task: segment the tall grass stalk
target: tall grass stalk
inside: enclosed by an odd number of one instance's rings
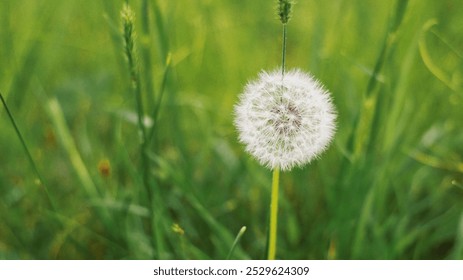
[[[171,62],[171,56],[162,56],[165,66],[159,89],[155,89],[153,78],[152,53],[150,19],[150,5],[153,5],[157,16],[159,15],[156,4],[148,1],[143,1],[141,7],[142,34],[141,51],[144,72],[140,74],[137,52],[135,44],[134,13],[127,3],[122,10],[123,32],[126,59],[128,64],[131,87],[131,91],[135,98],[138,121],[138,127],[141,139],[140,148],[142,176],[148,207],[150,213],[148,225],[149,229],[147,233],[155,250],[158,259],[162,259],[166,257],[166,246],[165,231],[169,226],[170,220],[167,216],[163,203],[159,186],[159,182],[151,175],[152,164],[157,156],[153,146],[153,139],[158,127],[158,119],[163,96],[165,91]],[[148,128],[144,122],[145,116],[144,96],[148,101],[147,111],[151,110],[148,115],[154,123]],[[165,42],[167,39],[161,34],[161,41]],[[155,22],[159,25],[160,18]],[[142,85],[142,79],[144,83],[144,88]]]
[[[282,77],[284,76],[286,69],[285,71],[286,59],[286,49],[287,31],[287,24],[283,24],[282,33],[282,65],[281,69],[282,73]]]
[[[162,246],[162,242],[154,232],[158,232],[159,227],[155,227],[153,192],[150,177],[150,161],[148,155],[148,141],[147,130],[144,123],[144,115],[145,117],[143,102],[139,69],[138,71],[137,58],[135,48],[135,37],[134,24],[135,16],[133,11],[127,3],[123,7],[121,14],[123,25],[123,29],[124,49],[129,71],[131,93],[133,94],[135,99],[138,122],[138,127],[140,135],[140,150],[142,173],[143,183],[146,195],[148,207],[150,215],[148,223],[148,232],[153,248],[157,247],[159,256],[161,254],[159,250]]]

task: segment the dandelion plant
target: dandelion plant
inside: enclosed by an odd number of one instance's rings
[[[277,12],[283,27],[282,65],[280,69],[270,72],[262,71],[257,79],[248,83],[245,88],[235,109],[235,122],[239,135],[239,139],[245,146],[246,151],[256,158],[261,164],[273,170],[267,254],[269,260],[275,259],[276,255],[278,202],[279,171],[290,171],[293,167],[305,165],[318,156],[326,149],[334,134],[336,114],[329,92],[314,78],[309,74],[297,69],[286,71],[285,67],[286,59],[286,28],[291,15],[292,1],[286,0],[278,0]]]

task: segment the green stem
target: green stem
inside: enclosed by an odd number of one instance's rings
[[[244,234],[246,230],[246,226],[243,226],[240,230],[236,237],[228,254],[226,260],[230,260],[231,257],[237,245],[241,238]]]
[[[279,168],[275,168],[273,171],[272,182],[271,200],[270,207],[270,218],[269,227],[268,250],[268,260],[274,260],[276,255],[277,231],[278,209],[278,199],[279,191],[278,193],[279,185]]]
[[[147,131],[144,122],[144,116],[145,116],[139,69],[137,63],[134,38],[134,16],[132,11],[129,6],[125,6],[122,14],[123,24],[123,34],[125,45],[125,53],[128,63],[132,94],[134,95],[138,121],[138,125],[141,141],[140,146],[140,150],[142,173],[143,183],[145,190],[145,195],[147,199],[147,205],[150,212],[148,231],[148,235],[152,237],[151,242],[154,249],[159,242],[154,241],[159,236],[153,234],[155,227],[155,217],[152,184],[150,177],[150,161],[148,157],[148,142]],[[157,248],[159,256],[162,255],[159,248]],[[157,230],[160,227],[156,227]]]
[[[279,177],[279,168],[275,168],[273,171],[272,180],[272,189],[271,194],[270,213],[269,228],[268,247],[268,260],[274,260],[276,255],[277,231],[278,209],[278,201]],[[285,74],[286,58],[286,47],[287,27],[286,23],[283,24],[282,43],[282,81]]]
[[[13,116],[8,107],[2,93],[0,91],[0,98],[15,131],[25,151],[29,162],[32,167],[33,168],[39,182],[39,185],[43,186],[45,192],[49,203],[52,210],[56,209],[55,208],[54,204],[51,198],[47,188],[43,183],[43,180],[32,156],[22,135],[15,121]]]
[[[285,73],[286,59],[286,47],[287,29],[287,24],[283,24],[282,44],[282,75],[283,77]]]

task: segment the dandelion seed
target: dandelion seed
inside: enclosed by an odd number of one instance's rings
[[[318,81],[309,75],[299,70],[291,70],[283,75],[280,70],[269,73],[262,72],[257,80],[250,82],[245,88],[235,109],[235,125],[238,131],[240,142],[244,143],[247,151],[257,159],[262,164],[272,169],[278,168],[287,171],[296,166],[301,166],[311,161],[326,149],[334,134],[336,114],[329,94]]]

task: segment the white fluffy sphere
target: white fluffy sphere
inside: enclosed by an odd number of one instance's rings
[[[334,134],[336,113],[329,94],[318,81],[309,75],[299,70],[292,70],[282,75],[281,70],[269,73],[261,72],[257,80],[248,83],[240,97],[239,103],[235,107],[235,122],[239,135],[240,142],[244,143],[247,151],[256,158],[262,164],[272,169],[290,170],[295,166],[301,166],[309,162],[326,149]]]

